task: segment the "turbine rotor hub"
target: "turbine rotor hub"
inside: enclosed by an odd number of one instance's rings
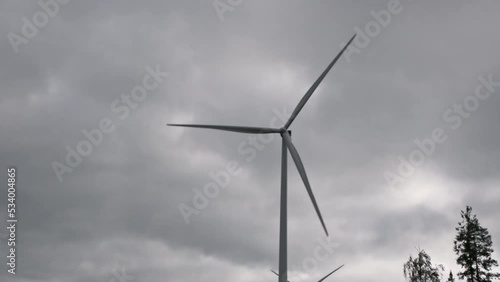
[[[288,129],[287,129],[284,127],[280,128],[279,131],[281,136],[284,132],[288,132],[290,136],[292,133],[292,131]]]

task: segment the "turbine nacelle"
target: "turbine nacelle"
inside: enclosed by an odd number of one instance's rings
[[[319,280],[318,281],[318,282],[322,282],[323,281],[338,270],[344,266],[345,265],[341,265],[341,266],[337,268],[323,277]],[[271,268],[271,272],[278,276],[279,278],[279,274],[273,270]],[[287,280],[287,282],[291,282],[289,281]]]

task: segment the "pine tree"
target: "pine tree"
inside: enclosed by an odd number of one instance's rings
[[[498,262],[490,257],[493,252],[491,236],[486,228],[481,227],[477,218],[476,215],[471,215],[472,208],[468,205],[465,212],[461,211],[462,222],[459,222],[459,226],[456,228],[457,234],[454,241],[454,250],[458,257],[456,261],[465,270],[457,273],[458,276],[461,280],[465,278],[469,282],[490,282],[494,279],[500,278],[500,273],[496,273],[492,272],[492,266],[498,266]]]
[[[442,265],[432,265],[431,258],[424,250],[417,249],[418,253],[417,257],[413,258],[410,254],[409,260],[404,264],[404,277],[410,282],[439,282],[442,275],[439,271],[443,271],[444,269]]]
[[[455,279],[453,275],[452,271],[450,271],[448,279],[446,282],[455,282]]]

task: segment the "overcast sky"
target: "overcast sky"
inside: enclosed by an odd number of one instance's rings
[[[334,67],[290,127],[330,234],[329,244],[295,167],[289,157],[289,229],[288,237],[289,281],[315,281],[341,264],[347,265],[326,281],[403,281],[403,263],[421,247],[448,270],[458,271],[452,246],[461,211],[470,204],[483,226],[489,229],[495,248],[494,258],[500,261],[500,174],[499,122],[500,88],[500,1],[490,0],[401,1],[391,0],[315,1],[153,1],[48,1],[27,1],[1,0],[0,5],[1,79],[0,106],[1,219],[7,226],[7,167],[17,167],[17,275],[7,273],[7,230],[2,227],[0,280],[21,282],[228,281],[256,282],[277,281],[269,269],[278,269],[278,239],[281,142],[278,134],[250,140],[248,135],[218,131],[166,127],[167,122],[281,127],[306,91],[355,32],[358,37]],[[227,185],[214,183],[211,174],[231,176]],[[212,199],[200,194],[205,186]]]

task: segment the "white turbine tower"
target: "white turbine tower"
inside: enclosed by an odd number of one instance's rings
[[[356,35],[354,35],[340,52],[327,67],[306,93],[298,104],[285,125],[281,128],[248,127],[242,126],[212,125],[190,124],[166,124],[172,126],[212,129],[251,134],[264,134],[279,133],[282,138],[282,152],[281,187],[280,210],[280,227],[279,250],[279,282],[287,282],[287,154],[286,150],[288,149],[303,181],[306,189],[318,216],[326,235],[328,236],[328,232],[322,217],[310,185],[304,166],[296,149],[291,140],[291,130],[288,129],[308,100],[321,82],[354,39]]]

